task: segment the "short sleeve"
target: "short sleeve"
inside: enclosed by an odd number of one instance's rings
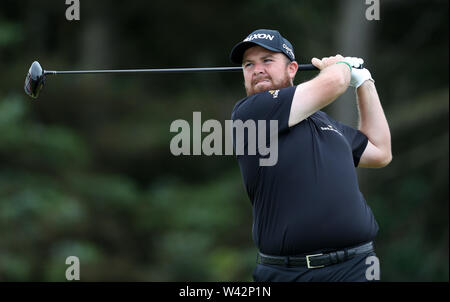
[[[357,167],[359,163],[361,157],[368,143],[368,137],[360,131],[344,124],[334,120],[336,126],[341,132],[349,143],[352,149],[353,158],[354,162],[354,166]]]

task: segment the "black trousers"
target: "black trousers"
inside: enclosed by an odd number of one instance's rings
[[[371,264],[366,264],[367,257],[372,256],[376,256],[375,252],[370,252],[370,253],[358,255],[344,262],[320,268],[315,268],[309,269],[306,267],[288,267],[280,265],[269,265],[257,264],[253,272],[253,279],[257,282],[357,282],[380,281],[378,280],[367,280],[366,276],[366,272],[369,268]]]

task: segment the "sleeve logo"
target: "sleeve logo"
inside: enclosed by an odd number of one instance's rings
[[[328,125],[328,127],[321,127],[320,126],[321,130],[326,131],[333,131],[337,133],[342,136],[343,136],[338,130],[331,125]]]

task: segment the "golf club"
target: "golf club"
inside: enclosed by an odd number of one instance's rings
[[[156,69],[133,69],[111,70],[83,70],[61,71],[51,71],[43,70],[38,61],[34,61],[31,66],[26,77],[24,88],[26,94],[33,98],[37,98],[46,81],[46,76],[50,75],[67,74],[88,74],[111,73],[165,73],[188,72],[210,72],[215,71],[219,72],[230,71],[242,71],[242,67],[217,67],[195,68],[178,68]],[[313,64],[299,64],[299,71],[314,70],[318,70]]]

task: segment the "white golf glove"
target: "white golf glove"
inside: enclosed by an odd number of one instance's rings
[[[364,63],[364,60],[360,58],[354,57],[346,57],[345,56],[344,61],[348,62],[352,67],[350,86],[353,87],[357,88],[362,85],[365,81],[370,80],[374,82],[376,82],[372,79],[370,71],[365,68],[361,69],[357,69]]]

